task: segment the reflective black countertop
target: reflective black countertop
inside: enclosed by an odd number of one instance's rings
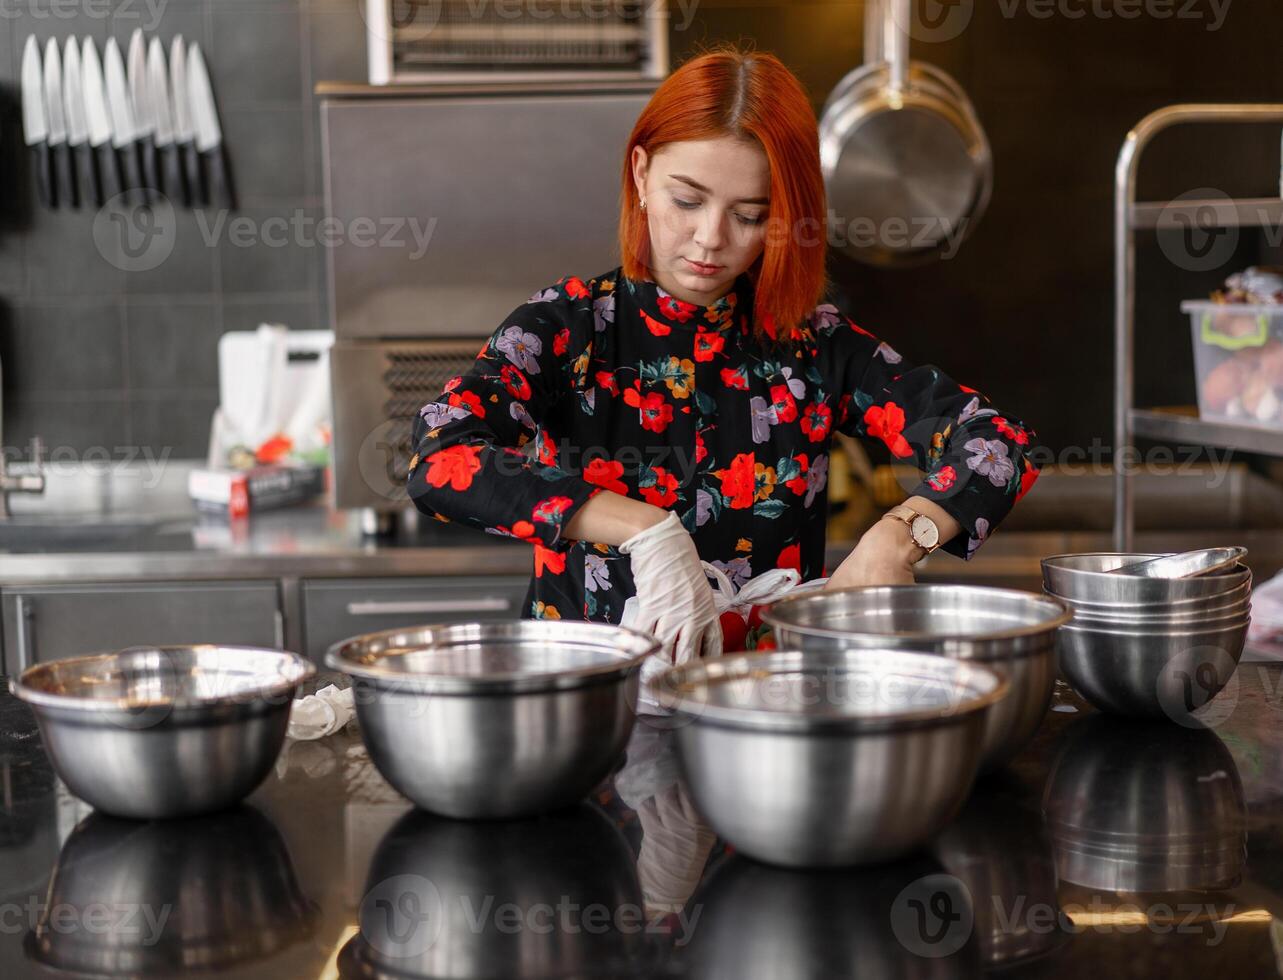
[[[1035,742],[1006,770],[978,783],[967,807],[930,847],[909,859],[877,868],[807,873],[770,868],[734,854],[701,822],[679,774],[669,732],[653,719],[637,725],[625,766],[587,802],[567,811],[527,821],[461,823],[415,811],[381,779],[353,729],[316,742],[289,742],[268,781],[237,810],[191,821],[136,823],[96,815],[66,793],[50,768],[29,710],[0,693],[0,977],[205,975],[219,977],[688,977],[726,980],[977,975],[997,968],[1010,977],[1277,977],[1283,956],[1283,832],[1283,665],[1245,662],[1209,712],[1212,730],[1126,723],[1098,715],[1062,686]]]

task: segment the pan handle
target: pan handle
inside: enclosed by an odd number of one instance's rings
[[[887,63],[889,67],[889,88],[894,91],[902,90],[905,86],[909,65],[912,16],[912,0],[866,0],[864,35],[865,44],[864,59],[865,64]]]

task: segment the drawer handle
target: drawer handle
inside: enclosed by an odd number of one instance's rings
[[[388,601],[364,601],[347,603],[347,614],[354,616],[385,615],[409,615],[463,612],[504,612],[512,609],[512,601],[507,598],[493,596],[474,599],[446,600]]]

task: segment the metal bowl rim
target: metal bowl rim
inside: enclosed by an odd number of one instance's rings
[[[1247,629],[1251,621],[1250,616],[1245,616],[1240,620],[1232,625],[1209,630],[1174,630],[1168,631],[1156,630],[1110,629],[1085,628],[1070,626],[1065,627],[1067,631],[1100,636],[1143,637],[1165,637],[1214,636],[1224,634],[1230,634]]]
[[[1077,598],[1052,591],[1044,584],[1042,593],[1064,602],[1077,612],[1082,607],[1087,607],[1084,611],[1091,612],[1093,607],[1107,609],[1147,609],[1170,610],[1178,613],[1187,608],[1192,609],[1219,602],[1240,592],[1244,595],[1231,601],[1231,605],[1250,597],[1253,591],[1250,575],[1246,580],[1229,589],[1203,596],[1198,596],[1162,601],[1144,601],[1140,600],[1112,602]]]
[[[1188,579],[1152,579],[1142,576],[1121,576],[1108,572],[1053,566],[1057,571],[1077,576],[1090,577],[1093,581],[1100,577],[1109,582],[1129,581],[1180,582],[1213,581],[1220,577],[1229,578],[1244,575],[1251,577],[1251,567],[1239,561],[1225,570],[1214,574],[1199,576]],[[1146,558],[1170,557],[1178,553],[1092,551],[1094,552],[1064,553],[1047,556],[1040,559],[1040,570],[1045,571],[1046,566],[1057,559],[1070,558],[1136,556]]]
[[[783,628],[801,635],[838,639],[852,636],[893,638],[897,641],[921,641],[926,642],[959,641],[984,642],[1025,638],[1052,632],[1073,619],[1073,610],[1062,598],[1050,594],[991,586],[955,585],[940,583],[868,586],[858,586],[834,590],[812,591],[793,597],[786,597],[768,607],[762,614],[762,621],[775,628]],[[871,593],[877,591],[939,591],[961,589],[976,593],[997,594],[1059,607],[1059,615],[1037,624],[981,634],[922,631],[905,631],[889,633],[804,626],[779,621],[775,610],[793,603],[801,604],[848,593]]]
[[[671,667],[647,681],[647,690],[655,702],[673,707],[674,713],[697,723],[708,722],[718,726],[761,732],[783,732],[801,735],[837,731],[857,735],[952,723],[989,708],[1007,697],[1012,686],[1008,677],[982,663],[945,657],[936,654],[889,649],[851,648],[838,654],[797,649],[743,652]],[[974,686],[973,677],[993,686],[989,691],[971,695],[954,710],[924,709],[868,716],[849,715],[824,718],[755,708],[735,708],[690,701],[679,693],[674,700],[673,691],[681,692],[683,675],[702,672],[710,679],[729,680],[751,675],[757,664],[803,662],[806,657],[866,660],[881,667],[896,662],[906,672],[912,669],[946,675],[967,686]]]
[[[600,622],[523,619],[485,623],[431,623],[361,634],[337,642],[328,649],[324,659],[326,666],[380,687],[406,693],[467,695],[565,690],[613,680],[640,669],[642,663],[662,646],[654,637],[629,628]],[[438,630],[447,635],[477,628],[482,634],[472,642],[518,641],[542,630],[553,631],[577,633],[585,641],[625,637],[631,646],[645,648],[641,653],[621,651],[615,661],[590,666],[539,674],[509,672],[480,675],[417,673],[392,671],[352,660],[349,654],[353,647],[388,637],[415,631]],[[416,648],[399,648],[393,656],[434,649],[433,644],[424,644]],[[614,644],[600,642],[601,650],[609,650]],[[440,650],[463,644],[440,644]]]
[[[112,710],[126,710],[155,706],[164,706],[175,710],[208,708],[231,705],[244,705],[260,699],[279,698],[291,693],[302,683],[315,675],[318,669],[311,661],[291,651],[234,644],[172,644],[150,646],[142,645],[60,659],[32,665],[18,677],[9,679],[9,689],[14,696],[34,706],[71,711],[83,710],[100,713]],[[58,694],[32,686],[31,679],[60,665],[102,662],[136,651],[193,651],[206,649],[232,651],[274,658],[294,668],[295,676],[276,680],[259,688],[242,690],[231,694],[208,697],[177,697],[154,699],[81,697]]]

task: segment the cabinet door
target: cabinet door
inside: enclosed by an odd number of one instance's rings
[[[4,635],[5,671],[14,675],[34,663],[135,645],[212,643],[280,648],[283,644],[283,621],[279,604],[279,592],[276,581],[246,582],[150,583],[113,583],[67,586],[33,586],[0,590]]]
[[[329,646],[355,635],[428,623],[509,620],[519,618],[530,579],[525,576],[442,577],[306,580],[302,586],[307,656],[320,665]]]

